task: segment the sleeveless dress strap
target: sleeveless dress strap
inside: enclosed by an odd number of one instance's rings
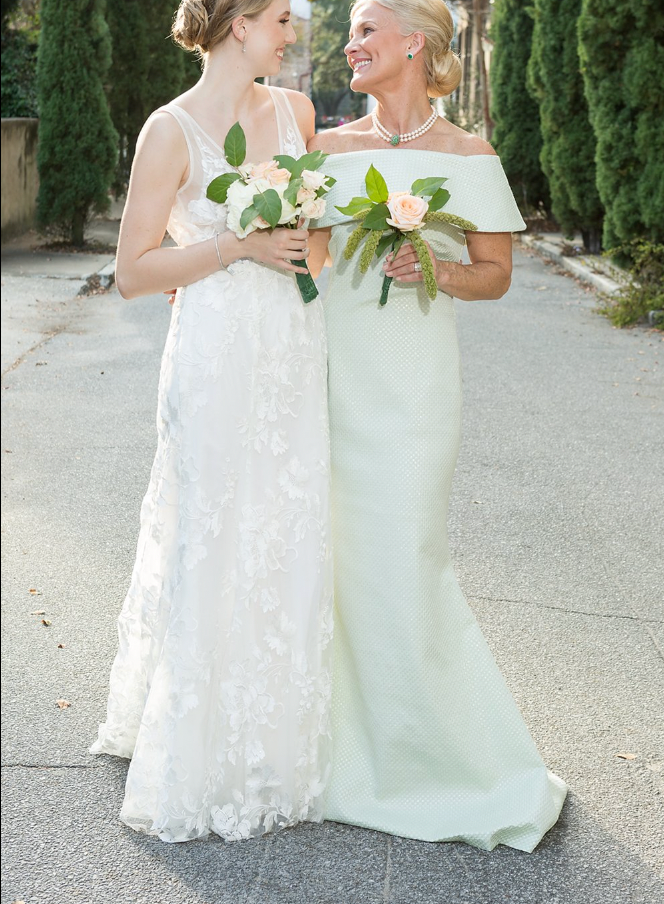
[[[150,115],[153,116],[157,113],[165,112],[171,115],[179,125],[184,136],[187,146],[189,158],[189,173],[186,182],[179,188],[178,194],[188,187],[194,177],[196,169],[198,158],[194,149],[196,145],[194,128],[195,124],[191,117],[180,107],[173,103],[169,103],[160,107]]]
[[[279,143],[281,152],[297,158],[306,153],[306,144],[302,135],[290,101],[287,92],[282,88],[274,86],[268,86],[274,103],[278,129]]]

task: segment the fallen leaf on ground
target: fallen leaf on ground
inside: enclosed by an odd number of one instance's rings
[[[30,613],[31,615],[40,616],[45,615],[47,611],[43,610],[37,610]]]
[[[70,707],[71,703],[69,701],[62,699],[60,699],[55,701],[56,706],[57,706],[61,709],[65,709]]]
[[[51,626],[51,621],[46,619],[42,619],[41,623],[46,627]]]
[[[65,649],[64,644],[60,643],[59,645],[58,643],[58,649]]]
[[[627,760],[631,760],[636,759],[636,755],[632,753],[627,753],[621,752],[623,753],[617,753],[614,755],[618,758],[619,758]]]
[[[39,592],[38,590],[34,588],[30,588],[28,592],[31,594],[39,594]]]

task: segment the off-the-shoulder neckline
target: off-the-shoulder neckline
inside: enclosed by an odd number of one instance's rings
[[[375,148],[373,149],[361,149],[354,151],[350,151],[335,153],[328,153],[328,158],[351,156],[356,156],[360,154],[390,153],[425,154],[456,158],[463,160],[491,159],[500,160],[499,155],[489,154],[464,155],[426,149],[406,148],[401,149],[381,148]]]

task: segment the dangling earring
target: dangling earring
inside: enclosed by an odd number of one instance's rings
[[[411,60],[414,58],[414,55],[410,52],[408,52],[407,57],[410,61]]]
[[[246,34],[242,42],[242,53],[246,53]]]

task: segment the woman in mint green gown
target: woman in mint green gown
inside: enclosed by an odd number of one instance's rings
[[[567,791],[563,782],[547,770],[455,579],[446,534],[447,507],[460,439],[461,385],[453,296],[469,300],[500,297],[508,288],[511,269],[511,232],[524,227],[498,158],[485,143],[440,119],[411,139],[408,135],[431,120],[429,98],[449,93],[458,83],[458,63],[449,49],[452,22],[442,0],[362,0],[353,7],[347,57],[354,71],[351,88],[376,96],[378,122],[369,117],[315,137],[310,145],[330,152],[325,169],[338,180],[313,239],[311,264],[314,273],[328,240],[332,267],[325,306],[328,336],[335,602],[333,685],[333,772],[327,795],[325,818],[427,841],[461,840],[487,850],[501,843],[530,852],[557,819]],[[439,222],[420,230],[435,259],[439,293],[432,302],[425,293],[412,246],[405,244],[394,262],[375,261],[364,276],[359,272],[357,256],[344,261],[343,248],[355,222],[334,209],[365,193],[364,178],[371,163],[383,174],[391,191],[408,190],[415,178],[444,177],[451,197],[444,209],[476,224],[475,234]],[[395,277],[386,306],[378,305],[385,272]],[[399,143],[383,141],[381,130],[401,136]],[[466,243],[472,264],[459,263]]]

